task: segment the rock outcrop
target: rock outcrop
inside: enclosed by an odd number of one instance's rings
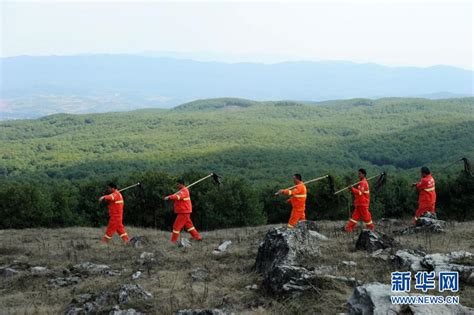
[[[83,263],[78,264],[74,265],[71,269],[71,272],[74,273],[89,275],[105,274],[112,269],[111,268],[111,267],[107,265],[101,264],[97,264],[89,262],[85,262]]]
[[[421,265],[429,271],[435,271],[437,274],[441,271],[455,271],[459,272],[460,281],[472,284],[474,284],[474,256],[472,253],[464,251],[457,251],[446,254],[439,254],[439,253],[427,255],[421,260]]]
[[[226,251],[228,248],[232,243],[232,241],[228,240],[229,241],[225,241],[221,244],[214,250],[213,249],[213,254],[219,254]]]
[[[391,258],[392,263],[398,267],[403,269],[413,271],[411,272],[422,271],[426,269],[421,265],[423,259],[426,254],[423,252],[414,250],[406,249],[402,249],[397,251]]]
[[[315,289],[312,283],[321,278],[321,273],[314,270],[309,270],[301,266],[300,259],[306,257],[315,257],[320,255],[320,247],[321,237],[310,232],[317,228],[313,222],[308,221],[298,223],[294,229],[289,229],[281,227],[269,230],[259,248],[255,266],[257,272],[263,275],[263,279],[262,286],[268,291],[273,294],[279,295],[302,292],[308,290]]]
[[[403,295],[408,296],[408,293],[396,294],[392,293],[389,285],[379,283],[369,283],[355,288],[353,293],[348,302],[348,314],[367,315],[372,314],[376,315],[395,314],[412,314],[417,315],[440,314],[472,314],[474,309],[463,306],[459,304],[455,305],[415,305],[411,304],[405,305],[397,304],[393,304],[390,297],[393,295]]]
[[[365,250],[369,252],[373,252],[382,249],[391,248],[396,247],[400,245],[391,237],[383,233],[370,230],[363,230],[360,234],[358,239],[356,243],[356,250]]]
[[[397,267],[414,272],[423,271],[435,271],[437,274],[442,271],[456,271],[459,273],[460,281],[467,283],[474,284],[474,256],[472,253],[464,251],[457,251],[445,254],[438,253],[426,255],[425,253],[419,251],[409,250],[398,250],[391,258],[391,260]]]
[[[445,232],[444,227],[446,222],[442,220],[438,220],[436,215],[430,212],[426,212],[417,220],[416,225],[410,226],[400,230],[393,232],[396,234],[403,235],[407,234],[411,234],[423,232],[434,233],[441,233]]]
[[[81,278],[77,276],[73,276],[71,277],[60,277],[48,280],[48,284],[54,287],[65,287],[67,286],[79,284],[81,282]]]
[[[133,309],[121,310],[119,305],[127,303],[135,303],[138,301],[152,299],[152,295],[144,290],[140,285],[134,284],[125,284],[113,291],[103,291],[97,294],[81,294],[72,300],[66,312],[67,315],[92,314],[140,314]]]

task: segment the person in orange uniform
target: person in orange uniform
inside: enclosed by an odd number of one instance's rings
[[[436,196],[435,185],[435,181],[428,167],[421,167],[421,173],[422,179],[417,183],[413,183],[412,186],[416,187],[419,192],[419,199],[418,203],[419,205],[416,211],[414,219],[414,225],[417,221],[424,213],[429,212],[435,213]]]
[[[99,203],[104,200],[108,201],[109,221],[107,229],[103,238],[102,237],[102,242],[107,243],[113,236],[116,231],[122,240],[128,244],[129,238],[122,221],[123,219],[123,213],[124,201],[122,196],[117,187],[114,183],[108,183],[107,187],[110,194],[103,196],[99,198]]]
[[[370,192],[368,182],[366,179],[367,174],[366,170],[361,168],[358,173],[360,181],[357,185],[357,188],[351,187],[351,190],[354,196],[354,211],[352,215],[344,229],[347,232],[352,232],[354,227],[357,225],[358,221],[363,220],[364,224],[367,229],[374,230],[375,226],[372,220],[371,214],[369,210],[370,200]]]
[[[192,205],[188,188],[184,185],[184,180],[178,179],[177,184],[179,191],[176,193],[165,197],[164,200],[174,200],[174,211],[177,215],[176,219],[173,225],[173,230],[171,240],[174,244],[178,239],[181,231],[184,227],[189,234],[196,240],[201,241],[202,237],[195,228],[192,221],[190,216],[192,212]]]
[[[289,203],[291,203],[292,207],[291,215],[288,224],[288,228],[293,229],[299,221],[306,221],[305,211],[306,199],[307,195],[307,191],[306,187],[302,181],[302,176],[299,174],[294,174],[293,178],[295,183],[296,187],[289,189],[279,190],[279,194],[290,196]]]

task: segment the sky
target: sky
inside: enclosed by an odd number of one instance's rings
[[[240,61],[272,62],[300,60],[344,60],[363,63],[370,62],[393,66],[416,66],[425,67],[441,64],[473,69],[473,2],[461,0],[408,0],[348,1],[339,0],[325,1],[248,1],[234,2],[219,0],[210,2],[190,1],[163,2],[159,1],[44,1],[38,0],[30,2],[2,0],[0,5],[1,31],[1,57],[24,55],[62,55],[92,53],[126,53],[161,52],[157,55],[171,55],[192,58],[233,62]]]

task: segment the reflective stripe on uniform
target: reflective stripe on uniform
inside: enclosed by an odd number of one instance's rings
[[[189,232],[196,229],[194,228],[196,227],[192,227],[188,229],[187,228],[187,232]]]
[[[420,219],[419,218],[415,216],[414,219],[416,220]]]
[[[180,196],[179,195],[175,195],[177,196],[177,200],[180,200]]]
[[[429,188],[423,189],[428,192],[436,190],[435,189],[435,187],[431,187],[433,188]]]
[[[127,233],[124,233],[120,235],[121,238],[125,236],[129,236],[128,235]]]
[[[359,222],[351,218],[348,220],[354,223],[358,223]]]
[[[178,234],[180,233],[180,231],[174,230],[173,229],[173,233]]]
[[[364,191],[365,194],[370,194],[370,191]]]
[[[288,195],[292,195],[292,191],[290,189],[288,192]]]
[[[306,194],[302,194],[300,195],[294,195],[294,197],[299,198],[306,198],[307,195]]]
[[[367,222],[365,222],[365,225],[369,225],[374,223],[371,221]]]
[[[112,199],[113,202],[115,199],[114,195],[112,194],[110,194],[110,195]]]
[[[359,195],[362,195],[362,193],[359,189]]]
[[[294,228],[294,226],[290,224],[288,224],[287,227],[290,228]]]
[[[189,197],[187,198],[183,198],[183,201],[187,201],[191,199]]]
[[[112,237],[107,235],[106,233],[104,236],[104,237],[108,239],[111,239]]]
[[[125,202],[122,200],[117,200],[119,201],[115,201],[115,204],[122,204]]]

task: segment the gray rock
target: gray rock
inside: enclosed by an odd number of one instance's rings
[[[148,252],[142,252],[140,255],[140,259],[143,260],[150,260],[154,259],[155,256],[154,253]]]
[[[383,233],[370,230],[363,230],[360,234],[358,239],[356,243],[356,250],[365,250],[369,252],[373,252],[380,249],[390,248],[399,246],[399,244],[391,237]]]
[[[309,233],[312,237],[317,239],[321,241],[328,241],[329,239],[328,237],[315,231],[310,230]]]
[[[424,214],[417,220],[416,224],[394,232],[396,234],[402,235],[418,233],[422,232],[435,233],[445,233],[444,227],[445,225],[445,221],[437,219],[436,214],[428,212]]]
[[[193,282],[200,282],[207,281],[209,277],[209,272],[207,269],[201,268],[196,268],[191,271],[191,277]]]
[[[38,266],[34,266],[36,267],[31,267],[30,270],[31,274],[36,275],[44,275],[49,273],[49,271],[46,267]]]
[[[60,277],[48,280],[49,285],[53,286],[54,287],[64,287],[72,285],[75,285],[81,282],[81,278],[76,276],[71,276],[73,277]]]
[[[135,248],[141,248],[143,246],[142,237],[140,236],[135,236],[131,238],[129,242],[130,242],[130,246],[131,245]]]
[[[140,271],[135,272],[132,276],[132,279],[135,280],[136,280],[140,278],[141,278],[142,274],[142,272]]]
[[[234,313],[219,309],[186,309],[182,310],[179,310],[174,314],[179,315],[230,315],[234,314]]]
[[[435,271],[437,274],[441,271],[455,271],[459,272],[460,281],[464,282],[469,283],[473,277],[474,271],[474,256],[472,253],[464,251],[457,251],[446,254],[441,254],[439,253],[427,255],[421,260],[420,265],[429,271]]]
[[[349,267],[353,267],[357,266],[357,263],[353,261],[343,261],[340,263],[344,266]]]
[[[179,243],[178,241],[178,246],[181,247],[185,248],[190,247],[192,246],[190,241],[189,240],[184,238],[180,238]]]
[[[232,241],[228,240],[226,241],[225,241],[216,248],[213,252],[213,254],[219,254],[226,251],[228,247],[232,244]]]
[[[320,252],[319,239],[312,237],[307,228],[307,225],[300,225],[300,222],[294,229],[278,228],[273,228],[268,231],[263,241],[259,247],[255,267],[258,272],[265,275],[270,272],[275,266],[282,265],[293,265],[297,264],[297,257],[304,256],[319,256]]]
[[[7,278],[12,277],[20,273],[16,270],[12,268],[4,267],[0,267],[0,276]]]
[[[109,314],[110,315],[141,315],[145,313],[138,312],[134,309],[129,309],[123,310],[117,305],[113,307]]]
[[[258,290],[258,286],[255,284],[251,285],[246,286],[246,289],[249,290]]]
[[[409,270],[413,272],[422,271],[427,270],[421,264],[425,254],[424,252],[408,249],[402,249],[396,251],[392,258],[392,263],[401,268]]]
[[[14,260],[12,264],[9,265],[9,269],[10,268],[14,269],[18,271],[26,271],[30,269],[31,267],[31,265],[29,263],[18,260]]]
[[[300,260],[305,257],[312,258],[320,255],[320,248],[319,244],[321,240],[310,233],[311,229],[316,227],[307,221],[298,224],[294,229],[278,228],[270,229],[259,247],[255,265],[256,270],[263,276],[262,286],[271,293],[276,295],[295,294],[308,290],[314,290],[313,283],[318,281],[320,273],[317,270],[311,271],[301,266]]]
[[[126,284],[121,286],[118,292],[118,300],[119,304],[127,303],[133,300],[147,300],[153,297],[152,295],[143,289],[140,285],[134,284]]]
[[[391,303],[390,296],[392,295],[390,286],[375,282],[377,283],[371,283],[356,287],[352,295],[348,301],[348,313],[350,314],[371,315],[399,314],[401,310],[401,305],[395,305]]]
[[[139,260],[138,260],[141,265],[150,267],[156,263],[156,261],[154,253],[148,252],[142,252],[140,255]]]
[[[310,231],[314,231],[319,232],[319,228],[316,222],[314,221],[307,220],[305,221],[299,221],[297,224],[298,228],[304,230]]]
[[[73,273],[86,274],[106,274],[106,272],[111,270],[111,267],[107,265],[100,264],[96,264],[89,262],[85,262],[83,263],[77,264],[72,267],[72,271]]]
[[[138,301],[152,299],[152,295],[144,290],[140,285],[134,284],[125,284],[120,286],[117,290],[111,291],[103,291],[97,294],[82,294],[72,300],[66,311],[67,315],[83,314],[112,313],[113,311],[132,312],[130,314],[141,314],[134,310],[135,309],[122,311],[119,307],[117,310],[117,305],[128,303],[134,303]],[[129,314],[129,313],[117,313],[120,314]]]
[[[369,283],[355,288],[353,293],[348,302],[348,314],[366,315],[405,314],[423,315],[434,314],[472,314],[473,309],[459,305],[399,305],[391,303],[390,296],[395,294],[392,293],[389,285],[379,283]],[[411,295],[407,293],[398,293],[395,295]]]

